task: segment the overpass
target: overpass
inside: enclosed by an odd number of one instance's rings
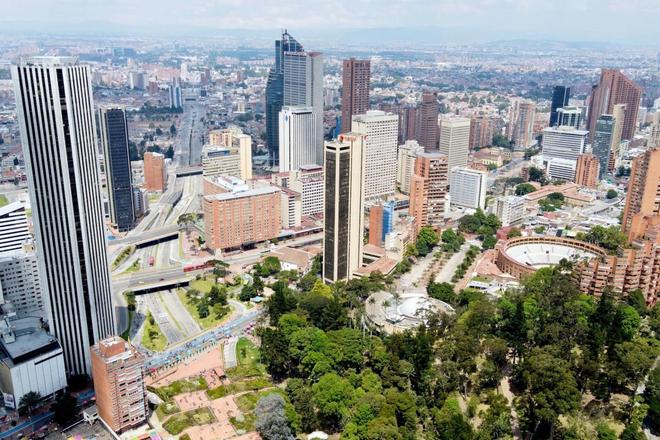
[[[176,169],[175,172],[176,177],[183,177],[197,175],[202,175],[203,170],[201,165],[197,166],[181,166]]]
[[[113,277],[113,286],[116,291],[132,290],[133,291],[139,290],[144,287],[145,289],[160,285],[183,285],[190,282],[194,273],[199,271],[184,272],[183,266],[175,266],[171,267],[158,269],[150,269],[132,273],[118,275]]]
[[[135,245],[136,248],[140,248],[156,244],[167,241],[178,239],[179,231],[184,229],[178,225],[170,225],[159,228],[150,230],[137,234],[118,239],[108,241],[108,246],[121,245]]]

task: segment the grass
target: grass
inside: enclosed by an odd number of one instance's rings
[[[135,251],[135,247],[134,246],[130,246],[125,248],[124,248],[118,256],[117,256],[112,265],[112,269],[114,270],[118,267]]]
[[[230,421],[236,430],[243,429],[247,432],[256,430],[254,425],[256,417],[253,413],[259,399],[267,395],[275,393],[282,395],[283,398],[288,401],[284,391],[278,388],[249,393],[244,394],[235,398],[237,406],[244,416],[244,420],[238,421],[234,418],[230,418]]]
[[[189,427],[208,424],[217,420],[209,408],[204,407],[194,410],[173,415],[163,424],[163,428],[167,430],[170,434],[175,435],[179,434]]]
[[[196,279],[190,282],[190,288],[195,289],[203,293],[209,293],[212,287],[214,286],[213,277],[208,278]]]
[[[6,195],[2,194],[0,194],[0,207],[3,207],[9,204],[9,201]]]
[[[226,371],[227,376],[232,380],[236,380],[244,378],[262,376],[266,375],[265,366],[260,363],[260,353],[258,348],[248,338],[240,338],[236,344],[238,366]]]
[[[170,415],[174,414],[180,411],[180,410],[174,402],[168,401],[157,406],[155,412],[159,420],[162,421]]]
[[[190,392],[204,390],[208,389],[208,385],[205,379],[201,376],[195,379],[183,379],[173,382],[169,385],[157,388],[150,387],[150,391],[154,392],[159,397],[166,402],[170,400],[173,397],[180,394]]]
[[[491,281],[492,279],[488,277],[481,275],[477,275],[472,278],[472,281],[485,282],[487,283]]]
[[[249,380],[233,383],[226,385],[221,385],[215,388],[208,390],[207,393],[210,399],[216,399],[228,396],[234,394],[246,391],[253,391],[274,386],[267,378],[262,377]]]
[[[150,312],[149,312],[145,321],[142,338],[142,345],[146,348],[153,351],[162,351],[167,345],[167,339],[158,326]]]
[[[158,193],[152,193],[148,195],[148,200],[150,205],[151,204],[157,202],[160,198],[162,194]]]
[[[200,318],[196,305],[192,303],[190,299],[187,296],[185,290],[181,289],[177,289],[177,294],[187,311],[204,330],[216,327],[227,319],[231,313],[227,313],[218,319],[215,313],[211,309],[208,316],[204,318]],[[227,305],[228,310],[231,310],[231,306]]]
[[[136,272],[140,270],[140,259],[138,258],[133,262],[131,266],[126,269],[123,273],[131,273]]]

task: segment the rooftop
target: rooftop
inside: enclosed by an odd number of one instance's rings
[[[59,343],[54,336],[51,335],[41,328],[40,318],[34,317],[29,317],[10,321],[0,321],[0,332],[4,335],[0,340],[1,352],[5,362],[8,360],[15,364],[21,363],[27,360],[48,352],[60,349]],[[8,342],[11,340],[11,336],[15,336],[13,342]]]

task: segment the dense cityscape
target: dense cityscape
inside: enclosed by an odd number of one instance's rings
[[[657,439],[660,434],[660,107],[660,45],[515,39],[484,42],[419,44],[339,44],[289,28],[271,34],[243,32],[225,38],[54,35],[0,36],[0,391],[0,439],[262,439],[439,440],[536,439]]]

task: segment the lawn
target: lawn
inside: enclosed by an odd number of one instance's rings
[[[175,435],[179,434],[189,427],[208,424],[217,420],[209,408],[205,407],[182,413],[176,414],[171,417],[163,424],[163,428],[167,430],[170,434]]]
[[[187,297],[185,290],[181,289],[177,289],[177,295],[188,312],[204,330],[215,327],[225,321],[230,316],[231,306],[226,306],[228,311],[219,320],[216,315],[212,310],[211,310],[208,316],[204,318],[200,317],[196,306]]]
[[[208,277],[206,278],[196,279],[190,282],[190,288],[195,289],[203,293],[209,293],[214,284],[214,277]]]
[[[226,371],[227,376],[232,380],[236,380],[249,377],[262,376],[266,374],[265,366],[260,363],[260,355],[259,348],[254,345],[248,338],[240,338],[236,345],[238,366]]]
[[[201,376],[195,379],[183,379],[173,382],[167,386],[156,388],[151,388],[149,389],[165,401],[169,400],[173,397],[180,394],[190,392],[204,390],[208,389],[208,385],[205,379]]]
[[[273,393],[280,394],[288,402],[287,396],[283,390],[278,388],[249,393],[244,394],[235,398],[237,406],[244,416],[244,421],[238,421],[234,418],[231,418],[230,421],[236,430],[243,429],[247,432],[254,430],[255,416],[253,412],[260,398]],[[287,411],[294,410],[289,403],[287,403]]]
[[[472,281],[476,281],[488,283],[489,282],[492,280],[490,277],[488,277],[481,275],[477,275],[472,278]]]
[[[0,207],[3,207],[9,204],[9,201],[6,195],[2,194],[0,194]]]
[[[220,385],[220,386],[207,391],[207,394],[212,400],[228,396],[234,394],[246,391],[254,391],[265,388],[271,387],[274,385],[266,378],[254,378],[254,379],[232,383],[227,385]]]
[[[123,273],[131,273],[136,272],[140,270],[140,260],[139,258],[135,260]]]
[[[147,318],[145,321],[142,338],[142,344],[144,347],[153,351],[162,351],[166,347],[168,342],[166,338],[155,321],[151,313],[148,313]]]
[[[180,411],[178,407],[174,402],[169,401],[157,406],[155,412],[159,420],[161,421],[165,420],[168,416],[176,413]]]

